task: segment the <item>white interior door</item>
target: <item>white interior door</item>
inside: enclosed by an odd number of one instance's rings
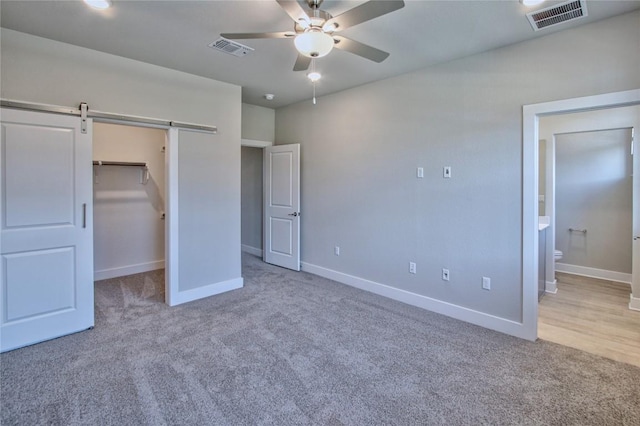
[[[265,262],[298,271],[300,270],[300,185],[299,144],[270,146],[264,149],[264,241],[263,258]]]
[[[1,113],[0,185],[1,189],[0,278],[0,351],[6,351],[90,328],[94,323],[92,201],[92,122],[88,120],[86,133],[81,132],[79,117],[3,109]]]
[[[636,310],[640,310],[640,152],[639,145],[636,134],[636,128],[632,129],[633,163],[633,211],[632,215],[633,219],[633,234],[632,257],[632,293],[629,308]]]

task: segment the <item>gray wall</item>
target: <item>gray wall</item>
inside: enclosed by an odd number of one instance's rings
[[[263,209],[263,165],[262,161],[263,149],[243,146],[241,156],[241,164],[242,240],[242,245],[254,252],[262,249]],[[242,139],[265,142],[275,142],[275,109],[246,104],[242,104]]]
[[[263,228],[263,149],[243,146],[241,154],[242,161],[241,172],[241,187],[242,195],[241,199],[242,209],[242,245],[255,249],[262,250]]]
[[[273,109],[242,103],[242,126],[241,130],[242,138],[246,139],[271,142],[274,142],[275,138],[275,110]]]
[[[316,107],[309,101],[276,110],[276,138],[279,143],[301,143],[302,183],[302,262],[369,280],[504,319],[520,322],[522,315],[522,105],[640,87],[639,14],[636,12],[521,43],[320,98]],[[481,290],[481,276],[492,277],[492,291]],[[451,282],[445,283],[440,279],[443,266],[451,270]],[[442,179],[442,166],[452,166],[452,179]],[[408,261],[417,261],[417,275],[408,274]],[[424,167],[425,179],[416,179],[416,167]],[[333,246],[341,245],[341,256],[333,255]]]
[[[557,135],[556,139],[556,248],[563,251],[562,263],[624,273],[631,273],[632,256],[632,159],[630,152],[631,130],[626,129]],[[569,228],[580,229],[587,229],[587,233],[569,232]]]
[[[2,29],[1,94],[3,98],[65,106],[77,106],[82,101],[86,101],[91,109],[122,114],[218,126],[212,149],[196,146],[190,151],[188,146],[180,147],[184,158],[179,161],[185,179],[193,178],[199,187],[207,186],[206,199],[199,198],[197,193],[190,199],[189,187],[179,194],[180,219],[193,218],[203,230],[199,235],[215,236],[215,241],[204,238],[180,241],[181,275],[191,266],[190,259],[205,259],[209,264],[218,266],[214,272],[207,269],[192,282],[180,282],[180,289],[193,288],[201,284],[212,285],[220,280],[241,279],[240,208],[241,87],[120,57],[9,30]],[[216,172],[205,173],[187,169],[201,166]],[[189,277],[196,277],[198,265],[194,265]],[[194,154],[201,148],[200,157]],[[183,162],[192,159],[193,165]],[[210,271],[208,278],[202,274]]]

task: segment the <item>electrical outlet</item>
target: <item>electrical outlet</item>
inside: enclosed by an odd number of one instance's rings
[[[491,288],[491,279],[488,277],[482,277],[482,288],[486,290],[490,290]]]
[[[339,246],[335,246],[334,249],[334,254],[337,256],[341,255],[340,254],[340,248]]]
[[[447,166],[443,168],[443,177],[446,178],[451,178],[451,167],[449,166]]]
[[[409,272],[412,274],[416,274],[416,263],[414,262],[409,262]]]
[[[442,280],[447,281],[451,280],[450,279],[450,273],[448,269],[443,268],[442,271]]]

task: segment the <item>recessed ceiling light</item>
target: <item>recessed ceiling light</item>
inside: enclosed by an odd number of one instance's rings
[[[321,75],[319,72],[315,72],[315,71],[307,74],[307,76],[312,82],[316,82],[321,79]]]
[[[544,2],[546,0],[520,0],[521,3],[525,6],[529,7],[538,5]]]
[[[110,7],[112,3],[111,0],[84,0],[85,3],[91,7],[95,9],[104,10]]]

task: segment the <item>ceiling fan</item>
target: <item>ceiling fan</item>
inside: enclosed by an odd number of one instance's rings
[[[378,63],[383,61],[388,57],[389,53],[337,34],[341,31],[348,28],[389,13],[404,7],[404,0],[371,0],[334,17],[327,12],[320,9],[323,0],[306,0],[309,10],[305,10],[298,1],[288,0],[275,0],[295,22],[293,31],[265,33],[222,33],[222,37],[229,39],[294,38],[294,44],[299,53],[293,69],[295,71],[303,71],[308,69],[312,59],[322,57],[328,54],[334,47],[360,56]]]

